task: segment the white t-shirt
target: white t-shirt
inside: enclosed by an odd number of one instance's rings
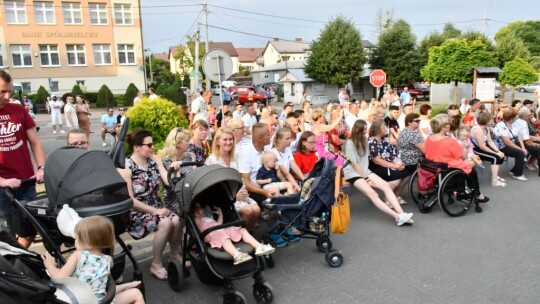
[[[277,159],[277,164],[282,165],[288,172],[290,169],[290,162],[293,158],[293,156],[292,151],[290,147],[286,147],[288,148],[285,148],[284,152],[282,153],[277,150],[277,148],[272,148],[271,151],[272,152],[276,155]]]
[[[299,140],[302,134],[302,132],[297,132],[296,137],[291,143],[290,146],[291,151],[294,153],[296,151]]]
[[[428,119],[426,120],[421,120],[419,126],[420,132],[422,135],[425,140],[429,135],[430,131],[431,133],[431,129],[430,120]],[[426,135],[422,129],[428,129],[428,133]]]
[[[250,180],[252,184],[258,186],[256,179],[257,172],[261,168],[262,164],[261,162],[262,152],[257,151],[252,143],[251,143],[241,150],[238,156],[238,166],[240,174],[250,173]]]
[[[191,112],[195,114],[193,122],[197,121],[198,120],[203,120],[207,123],[207,112],[206,103],[204,99],[200,96],[193,100],[191,104]]]
[[[149,99],[152,100],[156,99],[158,96],[155,94],[151,94],[150,96],[149,94]]]
[[[399,127],[400,131],[404,129],[405,127],[405,117],[407,116],[402,113],[398,118],[397,120]]]
[[[235,154],[236,160],[238,160],[240,151],[244,150],[247,146],[252,145],[252,141],[250,137],[246,135],[244,135],[240,140],[239,142],[235,144]]]
[[[241,119],[242,117],[242,112],[234,111],[233,114],[233,119]]]
[[[530,139],[530,136],[527,122],[522,119],[518,118],[519,119],[516,119],[512,125],[513,131],[518,134],[520,134],[522,138],[524,141]]]
[[[349,103],[349,95],[347,93],[341,92],[338,95],[338,99],[341,106],[347,105],[346,104],[348,101]]]
[[[349,130],[352,130],[354,124],[359,118],[360,117],[349,112],[346,116],[345,119],[346,124]]]
[[[64,112],[66,119],[66,125],[70,128],[77,128],[79,127],[78,120],[75,108],[74,107],[72,104],[66,103],[65,107],[64,108]],[[70,117],[73,123],[74,124],[71,124],[69,119],[67,118]]]
[[[61,109],[64,105],[64,102],[60,100],[56,100],[56,101],[51,100],[50,102],[49,100],[49,108],[51,112],[51,114],[59,114],[61,113]],[[54,108],[56,106],[59,108]]]
[[[249,130],[251,130],[252,127],[257,121],[255,116],[252,116],[248,113],[247,113],[241,118],[244,123],[244,127],[248,129]]]

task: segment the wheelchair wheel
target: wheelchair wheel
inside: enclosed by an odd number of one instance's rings
[[[417,187],[418,175],[418,171],[415,171],[412,175],[408,185],[409,191],[409,193],[413,201],[418,205],[420,212],[424,213],[428,212],[432,209],[430,208],[426,209],[423,204],[430,198],[433,193],[428,193],[424,194],[420,193],[420,192]]]
[[[461,216],[467,213],[469,209],[476,199],[475,190],[474,192],[472,178],[467,174],[460,170],[453,170],[446,174],[442,181],[442,185],[439,187],[438,198],[441,209],[450,216],[456,217]]]

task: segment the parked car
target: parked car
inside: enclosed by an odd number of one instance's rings
[[[226,88],[229,88],[231,86],[236,86],[237,84],[237,82],[233,81],[222,81],[221,85]]]
[[[227,89],[231,94],[232,100],[236,103],[244,104],[248,102],[248,97],[249,91],[253,91],[253,101],[261,105],[266,105],[266,98],[264,90],[260,87],[250,86],[232,86]]]
[[[539,89],[540,91],[540,82],[535,82],[535,83],[518,86],[517,89],[518,91],[523,93],[526,92],[533,92],[537,89]]]
[[[215,85],[211,90],[212,94],[215,95],[219,95],[221,90],[222,86],[218,85]]]
[[[412,83],[407,85],[410,94],[412,98],[420,99],[420,98],[424,99],[424,100],[429,98],[430,94],[430,88],[424,84],[419,82],[415,82],[417,83]],[[399,96],[405,87],[405,84],[401,86],[396,86],[396,90]]]

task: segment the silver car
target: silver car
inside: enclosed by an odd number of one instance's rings
[[[524,92],[533,92],[538,89],[539,91],[540,89],[540,82],[535,82],[535,83],[524,85],[518,86],[517,89],[518,91],[523,93]]]

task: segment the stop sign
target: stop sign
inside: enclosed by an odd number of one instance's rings
[[[382,87],[386,82],[386,75],[384,71],[380,69],[376,69],[370,73],[370,83],[375,87]]]

